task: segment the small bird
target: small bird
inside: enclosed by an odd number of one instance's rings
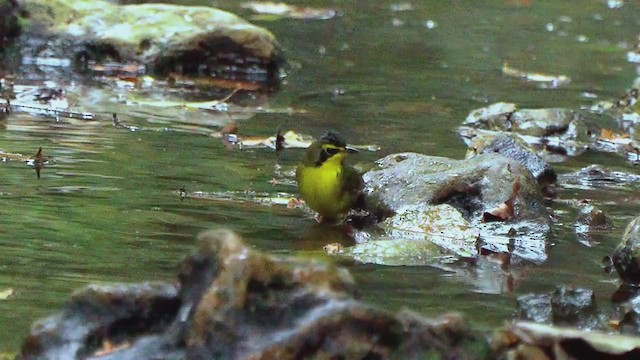
[[[348,154],[358,152],[354,148],[348,147],[345,140],[338,134],[334,132],[327,132],[318,140],[312,143],[308,148],[302,161],[298,166],[296,172],[296,178],[301,196],[309,207],[319,214],[318,221],[330,220],[335,221],[343,218],[362,196],[362,192],[364,185],[360,172],[344,162]]]

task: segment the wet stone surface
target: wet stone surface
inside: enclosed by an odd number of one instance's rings
[[[376,214],[384,214],[389,217],[377,226],[382,232],[371,231],[367,241],[344,253],[366,262],[400,265],[418,265],[450,260],[445,254],[460,258],[475,258],[478,254],[499,253],[514,255],[515,262],[524,260],[539,263],[546,259],[545,236],[549,229],[549,213],[544,204],[544,198],[537,182],[529,171],[520,162],[492,152],[478,155],[466,160],[456,160],[413,153],[393,154],[377,161],[377,167],[364,174],[365,188],[369,210]]]
[[[570,326],[590,330],[603,328],[603,323],[602,316],[599,312],[595,303],[595,298],[593,290],[577,288],[576,289],[564,286],[560,286],[552,292],[548,294],[531,294],[518,297],[517,308],[517,318],[524,320],[528,320],[543,323],[564,326]]]
[[[23,345],[22,356],[31,359],[95,358],[106,359],[212,359],[387,358],[422,358],[427,356],[470,359],[487,350],[486,341],[467,330],[462,319],[456,315],[446,315],[439,319],[431,320],[407,311],[393,314],[362,304],[355,299],[355,283],[346,270],[318,262],[276,258],[251,250],[232,232],[225,230],[213,230],[200,235],[197,250],[181,264],[178,287],[168,284],[117,285],[110,287],[91,286],[74,294],[61,313],[37,323]]]
[[[628,224],[623,235],[623,237],[620,243],[614,250],[612,258],[614,266],[620,277],[624,282],[634,284],[640,284],[640,217],[637,217]]]
[[[556,182],[557,176],[555,170],[539,156],[527,147],[526,143],[518,138],[507,134],[499,134],[493,135],[478,136],[471,141],[467,155],[467,158],[483,153],[498,153],[506,157],[517,161],[530,171],[542,186]]]
[[[17,45],[22,57],[37,58],[70,58],[81,65],[91,61],[102,63],[117,61],[144,64],[148,73],[165,74],[175,71],[179,73],[204,76],[229,76],[233,73],[235,79],[263,82],[277,82],[282,58],[280,47],[273,34],[267,30],[251,24],[233,14],[210,7],[194,7],[164,4],[116,5],[98,0],[27,0],[24,7],[29,13],[29,25]]]

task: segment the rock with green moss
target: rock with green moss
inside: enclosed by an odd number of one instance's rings
[[[187,74],[214,76],[234,74],[235,78],[262,81],[276,81],[282,60],[280,48],[273,34],[265,29],[251,24],[235,15],[215,8],[202,6],[184,6],[165,4],[117,5],[100,0],[25,0],[25,7],[31,16],[20,45],[23,56],[68,58],[83,61],[109,62],[136,62],[146,65],[148,71],[162,74],[174,71]]]

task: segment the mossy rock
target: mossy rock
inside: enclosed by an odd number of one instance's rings
[[[238,77],[258,81],[277,80],[282,58],[280,47],[274,35],[266,29],[253,25],[234,14],[210,7],[162,4],[116,5],[101,0],[27,0],[24,5],[29,14],[29,19],[20,48],[24,56],[70,58],[83,61],[95,61],[99,63],[111,61],[145,64],[149,73],[163,74],[175,71],[185,74],[219,76],[232,72]]]

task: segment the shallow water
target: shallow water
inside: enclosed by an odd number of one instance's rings
[[[413,2],[413,11],[391,11],[392,1],[306,1],[306,5],[335,7],[341,15],[328,21],[296,20],[254,21],[276,33],[290,63],[284,85],[266,101],[268,107],[304,109],[307,113],[264,113],[240,117],[185,113],[185,121],[202,125],[198,129],[216,130],[231,118],[238,123],[240,134],[269,136],[279,128],[317,136],[330,127],[339,131],[352,143],[381,145],[380,152],[361,152],[355,161],[366,164],[395,151],[413,151],[456,158],[463,158],[466,148],[455,131],[470,110],[498,101],[512,101],[523,107],[576,107],[593,102],[582,94],[589,91],[603,101],[619,96],[635,77],[636,67],[626,61],[626,48],[636,44],[639,4],[629,1],[620,9],[611,9],[601,0],[559,2],[550,0],[432,1]],[[162,131],[179,123],[141,114],[123,119],[144,129],[133,132],[113,127],[108,116],[92,122],[59,120],[23,115],[11,116],[0,133],[0,149],[33,156],[40,145],[50,161],[37,180],[34,170],[17,161],[0,164],[0,289],[13,288],[16,295],[0,302],[0,352],[16,352],[32,321],[58,309],[72,290],[89,283],[135,282],[150,279],[172,279],[178,262],[190,249],[198,231],[223,225],[239,231],[253,247],[280,255],[315,252],[341,236],[317,225],[307,214],[295,209],[222,200],[180,199],[178,190],[213,192],[296,192],[294,187],[270,184],[277,164],[291,170],[304,150],[289,149],[278,159],[269,149],[227,150],[219,140],[192,132]],[[513,271],[512,281],[498,270],[479,272],[471,266],[458,268],[455,272],[426,267],[393,267],[347,264],[359,282],[364,300],[391,309],[406,307],[431,316],[450,310],[463,311],[477,328],[499,325],[513,313],[516,295],[536,291],[550,291],[558,283],[594,288],[602,306],[616,287],[615,276],[603,274],[599,261],[615,247],[627,222],[638,212],[637,192],[626,188],[608,191],[565,189],[553,206],[557,219],[548,246],[549,259],[540,266],[529,265]],[[579,243],[571,225],[578,211],[569,199],[589,199],[613,218],[614,229],[597,237],[598,243],[590,248]],[[517,69],[571,76],[572,83],[557,89],[542,89],[539,85],[504,76],[500,70],[504,60]],[[589,153],[555,167],[562,174],[595,163],[621,171],[639,173],[616,154]],[[216,1],[218,7],[250,17],[235,1]],[[425,26],[429,19],[437,25],[432,29]],[[110,112],[108,104],[101,111]]]

